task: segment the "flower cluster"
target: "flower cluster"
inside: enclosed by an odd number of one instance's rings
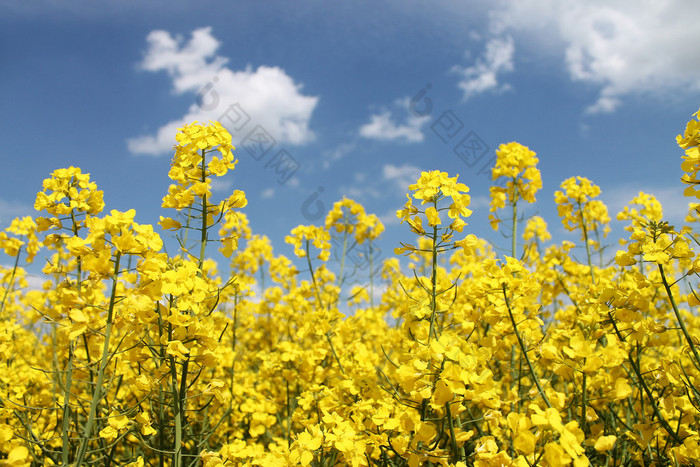
[[[311,243],[315,247],[320,250],[318,257],[321,261],[327,261],[330,255],[330,235],[327,229],[311,225],[308,226],[300,225],[291,230],[291,234],[285,237],[285,242],[293,246],[295,255],[299,257],[309,257],[309,246]]]
[[[211,125],[202,125],[194,122],[181,128],[176,137],[178,144],[174,146],[175,154],[168,175],[176,183],[169,186],[168,193],[163,199],[162,207],[180,210],[190,207],[198,201],[197,208],[212,226],[215,216],[221,216],[231,208],[241,208],[247,204],[245,196],[240,190],[236,190],[227,200],[221,201],[217,206],[211,203],[211,184],[212,176],[223,177],[229,170],[233,170],[238,162],[232,152],[231,136],[220,123],[215,122]],[[165,218],[163,228],[172,228],[178,226],[170,219]],[[212,156],[207,161],[207,155],[216,151],[219,155]]]
[[[238,213],[232,209],[240,209],[247,205],[245,193],[236,189],[228,198],[217,203],[212,201],[211,185],[213,176],[220,177],[225,175],[229,170],[233,170],[238,162],[232,153],[231,134],[218,122],[214,122],[210,125],[200,125],[196,122],[182,127],[176,137],[178,144],[174,146],[175,153],[168,176],[177,183],[169,185],[168,194],[163,198],[162,207],[175,209],[180,212],[187,207],[195,216],[191,219],[199,221],[203,234],[224,219],[224,224],[220,231],[221,252],[227,257],[231,256],[238,246],[238,236],[236,230],[231,227],[239,222],[236,219]],[[164,230],[177,230],[182,228],[182,223],[170,217],[161,217],[159,224]],[[217,155],[206,157],[212,153],[219,153]]]
[[[229,138],[220,125],[192,125],[180,131],[166,205],[179,210],[184,222],[163,218],[161,228],[195,232],[180,239],[180,251],[166,253],[158,229],[138,222],[135,210],[103,212],[102,192],[78,168],[60,169],[50,175],[36,199],[40,217],[17,219],[0,234],[0,248],[12,259],[0,265],[0,465],[29,467],[49,465],[196,466],[441,466],[445,467],[635,465],[700,465],[700,400],[697,389],[700,378],[699,256],[692,226],[673,227],[663,220],[661,204],[651,195],[640,193],[616,217],[628,224],[613,262],[604,260],[602,238],[610,221],[598,187],[582,176],[565,180],[555,198],[565,228],[582,232],[582,243],[553,243],[544,218],[529,217],[518,235],[518,201],[532,202],[540,183],[534,152],[514,142],[500,147],[494,175],[510,180],[504,189],[492,189],[492,210],[512,208],[511,254],[498,256],[501,246],[467,233],[470,200],[467,187],[443,171],[422,172],[397,215],[418,238],[396,250],[408,259],[386,258],[380,271],[385,283],[372,287],[374,269],[350,268],[346,257],[362,244],[372,262],[372,247],[384,226],[352,199],[335,202],[323,226],[297,226],[286,238],[291,259],[275,250],[268,236],[253,233],[248,217],[235,209],[246,205],[241,191],[222,203],[211,203],[210,179],[234,167]],[[46,254],[43,286],[31,288],[21,260],[32,261],[44,246]],[[208,244],[221,241],[231,269],[220,273],[218,264],[206,256]],[[681,140],[692,149],[696,123]],[[585,247],[586,261],[578,260],[575,248]],[[698,221],[693,204],[688,224]],[[220,221],[218,238],[210,229]]]
[[[211,175],[222,176],[235,168],[237,162],[232,152],[231,136],[221,124],[215,121],[213,125],[202,125],[195,122],[183,127],[176,137],[178,144],[174,146],[175,154],[167,177],[176,182],[169,187],[168,194],[163,200],[163,207],[181,210],[192,205],[196,198],[204,198],[211,197]],[[218,152],[220,156],[212,156],[208,162],[205,156],[211,152]]]
[[[542,182],[540,172],[536,167],[539,161],[534,151],[516,142],[500,145],[496,153],[496,163],[492,170],[492,179],[496,180],[502,177],[507,177],[506,187],[494,186],[490,187],[491,197],[490,209],[492,213],[500,208],[504,208],[507,202],[514,203],[521,199],[529,203],[535,203],[535,193],[542,188]]]
[[[449,177],[447,173],[439,171],[421,172],[420,178],[413,184],[408,187],[413,193],[407,195],[407,201],[403,209],[397,211],[397,217],[409,224],[411,231],[421,236],[432,236],[435,241],[440,230],[440,240],[435,247],[446,250],[455,247],[461,247],[468,252],[475,244],[476,237],[469,235],[464,239],[453,241],[454,232],[461,233],[467,223],[463,220],[473,213],[468,207],[470,203],[469,189],[466,185],[457,182],[458,177]],[[402,247],[395,249],[396,254],[409,253],[418,250],[415,246],[402,243]],[[421,206],[428,204],[429,206],[422,210],[412,204],[414,200],[421,200]],[[445,227],[440,227],[445,216],[445,210],[450,223]],[[423,226],[423,217],[427,220],[428,226],[433,229],[425,230]]]
[[[334,230],[339,233],[345,233],[354,235],[355,240],[358,244],[362,244],[366,239],[373,240],[378,238],[384,230],[384,227],[375,214],[367,214],[363,206],[350,199],[345,198],[333,204],[332,208],[326,216],[325,227],[329,231]]]
[[[503,220],[495,212],[506,207],[506,203],[510,207],[511,213],[510,235],[511,239],[511,256],[516,257],[517,253],[518,231],[518,224],[520,220],[519,211],[519,204],[521,200],[530,203],[536,202],[535,195],[542,186],[540,171],[537,167],[538,159],[534,151],[516,142],[500,145],[496,153],[496,163],[492,170],[492,179],[496,180],[505,177],[505,186],[499,186],[495,185],[490,187],[490,211],[489,218],[491,226],[494,230],[498,230]],[[530,248],[526,253],[531,254]]]
[[[80,168],[71,167],[54,171],[49,179],[44,180],[42,191],[38,193],[34,206],[37,211],[44,211],[53,216],[48,221],[55,224],[61,216],[72,214],[82,214],[97,215],[104,209],[103,192],[96,189],[96,184],[90,181],[90,174],[83,174]]]
[[[561,185],[562,191],[556,191],[554,197],[563,226],[570,231],[581,230],[583,239],[590,232],[600,232],[605,236],[610,231],[608,224],[610,220],[607,208],[602,201],[595,199],[601,192],[600,188],[588,179],[584,177],[577,176],[564,180]]]
[[[698,173],[700,170],[700,110],[693,115],[697,118],[689,120],[683,135],[678,135],[676,139],[679,146],[686,151],[680,168],[685,172],[682,178],[682,182],[689,185],[685,191],[685,196],[694,196],[700,199],[700,191],[697,186],[700,182],[697,178]]]

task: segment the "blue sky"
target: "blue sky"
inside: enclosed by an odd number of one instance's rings
[[[688,8],[695,2],[531,0],[505,1],[267,1],[141,2],[4,0],[0,5],[0,85],[0,126],[4,175],[0,190],[0,224],[5,227],[14,216],[32,213],[33,200],[44,178],[59,167],[80,166],[104,190],[107,209],[137,209],[137,222],[154,223],[166,212],[159,205],[169,183],[167,175],[176,128],[184,122],[221,118],[233,135],[239,164],[234,172],[216,186],[221,199],[237,188],[246,191],[252,230],[270,236],[278,253],[293,254],[282,238],[297,224],[319,223],[316,207],[328,208],[344,195],[354,199],[385,221],[387,229],[380,247],[387,253],[401,241],[413,240],[409,231],[394,220],[394,212],[404,204],[407,187],[424,170],[438,169],[456,175],[471,188],[473,210],[468,232],[488,237],[505,247],[509,243],[488,228],[488,167],[498,145],[516,140],[538,153],[544,186],[530,212],[544,216],[556,238],[568,238],[557,217],[552,195],[564,179],[580,174],[600,185],[612,216],[641,189],[660,198],[668,218],[679,223],[688,202],[682,198],[680,156],[674,139],[700,104],[700,33]]]

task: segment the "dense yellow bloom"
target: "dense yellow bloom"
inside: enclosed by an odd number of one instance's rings
[[[138,223],[135,209],[102,213],[101,192],[76,168],[56,170],[36,199],[44,217],[16,219],[0,236],[0,249],[12,257],[0,264],[0,464],[18,466],[111,464],[138,467],[157,465],[251,466],[330,465],[359,467],[408,465],[479,466],[695,465],[700,463],[700,414],[696,389],[700,376],[700,304],[698,238],[690,227],[676,228],[663,221],[660,203],[642,192],[617,217],[627,222],[625,249],[611,255],[599,241],[609,221],[598,187],[580,176],[565,181],[556,196],[564,227],[582,231],[588,260],[582,262],[573,242],[552,243],[545,219],[534,215],[524,226],[524,254],[501,257],[488,241],[463,232],[470,214],[468,188],[442,171],[422,172],[397,215],[418,237],[400,245],[408,264],[389,256],[372,274],[381,270],[383,284],[367,284],[360,266],[343,275],[345,246],[374,243],[384,226],[352,199],[335,203],[322,226],[298,226],[286,237],[304,266],[274,252],[270,237],[253,233],[244,213],[245,195],[238,191],[216,204],[210,200],[211,179],[233,168],[229,139],[219,126],[187,125],[179,132],[172,205],[189,207],[174,218],[161,217],[161,229],[198,229],[175,255],[165,251],[156,227]],[[499,147],[496,173],[514,183],[493,192],[492,207],[534,198],[539,179],[534,152],[516,143]],[[32,277],[17,265],[21,254],[35,255],[39,245],[35,232],[43,230],[49,251],[38,286],[29,287]],[[231,268],[223,272],[206,254],[207,241],[220,241]],[[695,122],[680,143],[690,148],[699,139]],[[220,221],[218,238],[209,230]]]
[[[496,180],[503,176],[507,178],[505,187],[495,186],[490,187],[491,200],[490,207],[491,212],[505,207],[506,203],[513,204],[521,199],[534,204],[536,192],[543,187],[540,172],[536,167],[539,161],[534,151],[516,142],[501,144],[496,152],[496,163],[492,170],[492,179]]]
[[[541,242],[545,242],[551,239],[551,235],[547,229],[547,224],[543,218],[539,216],[534,216],[529,219],[527,223],[522,237],[526,240],[530,240],[535,239]]]
[[[108,425],[104,429],[100,431],[100,436],[105,439],[109,442],[114,441],[127,426],[129,423],[129,419],[124,415],[117,413],[112,413],[108,418]]]
[[[194,122],[181,128],[176,136],[178,143],[174,148],[175,152],[168,175],[170,179],[176,182],[169,187],[168,194],[163,200],[162,206],[166,208],[173,208],[181,210],[192,205],[197,197],[207,199],[211,197],[211,176],[223,176],[230,170],[234,169],[237,163],[232,152],[231,136],[225,128],[218,122],[214,122],[210,125],[204,125]],[[207,157],[211,152],[216,152],[220,155]]]
[[[682,170],[685,172],[682,178],[682,182],[689,185],[685,190],[685,195],[700,198],[700,191],[697,186],[700,182],[697,178],[698,173],[700,170],[700,110],[693,115],[697,119],[692,119],[687,123],[685,131],[683,135],[678,135],[676,139],[678,144],[685,152],[681,166]]]
[[[413,198],[421,200],[421,204],[432,203],[436,202],[440,197],[452,197],[459,196],[464,192],[469,192],[467,185],[457,182],[458,176],[450,178],[446,172],[436,171],[430,171],[428,172],[422,172],[420,177],[415,184],[409,185],[409,190],[413,191]]]
[[[26,217],[13,219],[9,227],[0,233],[0,248],[9,256],[17,256],[24,245],[27,253],[26,263],[31,263],[41,247],[41,245],[37,237],[37,223],[30,216],[24,216]],[[9,236],[8,233],[19,236],[19,238]]]
[[[449,244],[454,232],[461,232],[466,224],[464,220],[473,213],[468,207],[470,203],[469,188],[465,185],[457,182],[458,176],[449,177],[447,173],[438,171],[429,172],[422,172],[420,177],[415,184],[410,185],[409,189],[414,193],[406,195],[408,199],[403,209],[397,211],[397,216],[402,222],[406,221],[414,233],[423,236],[427,234],[423,226],[423,219],[420,214],[424,215],[429,226],[435,228],[442,225],[441,212],[447,211],[447,217],[451,222],[442,229],[442,237],[445,245]],[[415,250],[406,244],[401,248],[394,249],[397,254]],[[413,199],[421,201],[421,205],[432,204],[422,211],[413,205]],[[441,206],[449,202],[447,207]]]
[[[664,265],[668,264],[673,259],[678,261],[683,268],[689,268],[692,261],[696,256],[684,231],[678,232],[665,222],[659,222],[649,221],[633,231],[628,246],[627,254],[618,252],[616,259],[620,265],[629,265],[635,262],[634,257],[641,255],[644,261],[653,262]]]
[[[205,230],[217,224],[223,219],[224,223],[220,230],[221,252],[229,258],[238,247],[239,233],[235,226],[239,223],[235,210],[247,206],[247,200],[244,192],[236,189],[228,198],[217,203],[212,200],[211,184],[213,176],[221,177],[238,164],[232,152],[231,135],[219,122],[213,122],[209,125],[204,125],[194,122],[181,128],[176,137],[178,144],[174,146],[175,151],[168,177],[177,182],[169,186],[168,193],[163,199],[162,208],[174,208],[179,211],[189,207],[188,215],[203,225]],[[179,229],[182,224],[177,220],[161,216],[160,226],[165,229]]]
[[[330,255],[330,233],[324,228],[312,225],[306,226],[300,225],[291,230],[291,235],[285,236],[285,242],[293,246],[295,255],[299,257],[306,257],[310,243],[321,251],[317,257],[323,261],[327,261]]]
[[[85,214],[96,215],[100,213],[104,207],[103,192],[96,189],[96,184],[90,181],[90,174],[83,174],[80,168],[71,167],[55,170],[49,179],[45,179],[43,183],[43,190],[37,194],[34,208],[38,211],[44,211],[57,218],[67,215],[72,211],[76,214]]]
[[[585,177],[578,176],[569,178],[562,182],[561,187],[563,191],[556,191],[554,197],[563,226],[569,231],[582,230],[582,237],[592,232],[599,232],[606,236],[610,229],[608,225],[610,221],[607,208],[603,202],[595,199],[601,192],[600,188]]]
[[[625,230],[632,232],[636,229],[642,228],[648,221],[659,222],[663,219],[663,212],[661,204],[653,195],[640,191],[638,195],[631,200],[617,215],[617,220],[630,220],[632,224],[625,227]]]
[[[367,239],[374,240],[379,237],[384,230],[384,226],[374,214],[367,215],[363,206],[350,199],[345,198],[335,203],[327,215],[325,221],[325,227],[329,232],[333,231],[350,235],[354,235],[355,240],[358,244],[362,244]]]

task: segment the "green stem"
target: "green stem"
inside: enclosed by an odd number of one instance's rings
[[[338,280],[339,287],[343,288],[342,287],[344,281],[343,278],[345,261],[346,257],[348,232],[344,230],[343,237],[343,243],[341,260],[340,269]]]
[[[171,386],[171,391],[173,395],[173,402],[175,431],[174,435],[173,450],[173,467],[182,467],[182,419],[181,417],[183,410],[181,403],[181,396],[179,393],[177,382],[177,372],[175,359],[172,355],[170,358],[171,368],[171,375],[172,379]]]
[[[198,264],[200,271],[200,275],[204,260],[207,241],[207,232],[208,214],[207,195],[202,195],[202,221],[200,241],[200,252],[198,260]],[[206,183],[206,176],[205,149],[202,150],[201,173],[201,181]]]
[[[504,282],[502,289],[510,319],[523,356],[524,356],[529,369],[529,371],[537,387],[539,392],[548,408],[551,408],[552,406],[546,395],[542,386],[535,372],[532,364],[530,360],[523,340],[517,328],[510,302],[508,298],[506,285]]]
[[[595,279],[594,270],[592,263],[590,250],[588,233],[583,213],[583,209],[581,205],[580,201],[578,201],[579,214],[580,216],[582,229],[583,233],[587,257],[587,263],[589,267],[591,279],[594,286],[596,281]]]
[[[369,264],[370,278],[369,276],[370,284],[370,308],[374,310],[374,298],[373,300],[374,292],[374,278],[373,257],[372,240],[370,239],[368,240],[369,254]]]
[[[177,443],[176,450],[180,452],[180,465],[182,465],[182,439],[184,434],[184,430],[187,428],[186,419],[187,386],[188,368],[190,360],[190,356],[188,354],[186,360],[183,362],[181,375],[180,388],[177,393],[179,397],[179,401],[177,402],[179,411],[176,422],[176,426],[179,425],[178,431],[179,429],[180,442]]]
[[[681,317],[680,313],[674,298],[669,284],[665,275],[664,269],[662,265],[658,264],[659,269],[663,284],[675,315],[685,339],[691,350],[696,360],[697,364],[700,364],[700,356],[695,345],[694,344],[687,328]]]
[[[517,196],[512,202],[512,237],[511,252],[511,256],[515,259],[517,259],[516,252],[517,254]],[[516,178],[514,177],[513,181],[514,187],[516,182]]]
[[[437,226],[433,226],[432,241],[432,248],[431,252],[432,256],[431,285],[431,313],[429,331],[428,340],[428,344],[430,344],[430,339],[434,334],[436,339],[438,338],[435,328],[435,322],[437,311],[437,305],[436,301],[437,291],[437,259],[438,255],[437,248],[437,241],[438,231]],[[435,206],[437,209],[437,202],[435,202]]]
[[[159,466],[161,467],[165,467],[165,406],[164,408],[165,400],[165,392],[162,386],[159,384],[158,391],[158,402],[159,408],[158,431],[159,453],[158,452]]]
[[[158,442],[159,446],[158,453],[159,467],[165,467],[165,437],[166,435],[165,430],[166,426],[165,419],[165,389],[159,383],[158,388]],[[156,312],[158,316],[158,339],[159,347],[157,351],[159,359],[159,366],[164,366],[166,363],[166,347],[163,343],[163,338],[166,332],[164,325],[163,318],[160,306],[156,306]],[[169,310],[172,305],[172,297],[167,305]]]
[[[652,407],[652,410],[664,429],[676,443],[681,444],[684,442],[683,441],[668,423],[662,414],[651,391],[643,377],[641,370],[641,365],[639,361],[634,359],[631,350],[629,351],[628,358],[638,382],[649,400]],[[616,337],[622,342],[626,341],[625,340],[610,314]],[[640,401],[643,408],[638,412],[644,415],[643,401],[644,401],[643,395],[640,390]],[[637,358],[640,354],[639,349],[637,349]],[[632,412],[636,414],[637,412],[633,410]],[[634,404],[630,403],[630,407]]]
[[[230,404],[234,403],[233,400],[234,393],[233,393],[235,373],[236,351],[237,336],[238,300],[238,291],[234,295],[233,323],[232,336],[232,343],[231,347],[232,353],[232,357],[229,388],[230,394],[231,395]]]
[[[21,247],[16,254],[13,268],[8,285],[5,289],[2,301],[0,305],[0,316],[2,316],[5,308],[6,302],[8,295],[13,287],[14,283],[14,279],[18,268],[19,259],[21,251]]]
[[[630,353],[629,359],[636,376],[648,398],[654,412],[654,413],[665,430],[678,444],[682,444],[683,442],[663,416],[650,389],[643,378],[643,377],[639,363],[634,361]]]
[[[583,374],[582,381],[582,391],[581,406],[580,425],[583,432],[587,434],[586,408],[587,406],[587,377],[586,372],[582,370]],[[586,358],[584,358],[583,361],[584,367],[586,362]]]
[[[107,321],[105,333],[103,349],[98,372],[96,385],[93,392],[93,396],[87,423],[85,427],[78,452],[78,456],[76,462],[76,467],[80,467],[84,459],[89,441],[92,435],[92,430],[96,414],[98,404],[104,396],[102,387],[106,368],[109,358],[109,352],[110,338],[113,321],[114,308],[116,301],[116,294],[118,281],[120,257],[119,251],[115,257],[114,275],[108,311]]]
[[[73,360],[74,348],[72,340],[69,344],[69,353],[66,372],[66,382],[64,388],[64,401],[62,427],[62,459],[63,465],[67,465],[70,450],[71,452],[69,431],[70,425],[70,399],[72,387]]]
[[[309,242],[307,239],[305,246],[306,252],[307,264],[308,264],[314,287],[315,294],[319,304],[322,308],[326,308],[322,301],[319,290],[318,284],[316,280],[314,270],[310,259],[309,252]],[[342,374],[346,374],[344,368],[336,352],[330,336],[330,330],[325,335],[331,351],[340,369]]]
[[[261,296],[265,297],[264,296],[266,290],[265,279],[265,273],[263,265],[264,267],[265,261],[264,259],[261,255],[259,260],[258,265],[260,277],[260,284]]]
[[[453,462],[458,462],[466,459],[466,454],[463,444],[460,448],[457,443],[454,427],[454,422],[453,417],[451,411],[450,402],[445,403],[446,414],[448,421],[449,426],[451,447],[452,449]]]

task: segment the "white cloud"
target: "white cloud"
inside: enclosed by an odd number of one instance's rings
[[[360,200],[371,198],[378,198],[382,196],[382,193],[374,186],[370,186],[374,181],[376,186],[376,180],[368,179],[367,174],[363,172],[355,172],[353,175],[353,186],[345,187],[341,190],[348,195],[351,199]]]
[[[498,78],[500,74],[513,70],[514,43],[512,37],[508,36],[502,38],[492,38],[486,45],[485,51],[482,58],[477,59],[475,65],[468,67],[455,66],[452,70],[462,75],[462,80],[457,84],[464,94],[463,97],[466,100],[474,96],[488,91],[497,92],[502,92],[511,88],[506,84],[499,84]]]
[[[0,226],[7,227],[16,217],[30,216],[34,216],[37,214],[33,207],[26,204],[14,202],[10,202],[0,199]]]
[[[25,292],[35,290],[42,290],[44,282],[46,282],[50,278],[47,276],[28,273],[25,266],[23,276],[27,283],[27,286],[22,290]],[[12,270],[16,266],[13,264],[0,264],[0,267],[6,270]],[[14,284],[18,289],[17,277]]]
[[[420,176],[421,170],[417,167],[407,164],[400,166],[396,166],[391,164],[383,165],[382,172],[383,179],[386,181],[392,182],[404,193],[408,192],[408,186],[415,183]]]
[[[601,193],[601,197],[608,206],[610,215],[612,219],[634,198],[642,191],[646,193],[654,195],[661,204],[663,209],[663,219],[668,221],[672,224],[681,225],[684,221],[685,216],[688,214],[688,206],[690,202],[695,202],[694,198],[688,198],[683,195],[684,185],[681,184],[668,187],[654,187],[646,186],[640,190],[639,187],[623,186],[617,186],[609,190],[605,190]]]
[[[332,149],[324,152],[323,156],[322,166],[324,169],[328,169],[332,163],[337,161],[341,159],[347,155],[353,152],[356,148],[356,144],[353,140],[352,142],[348,142],[340,143],[339,145]]]
[[[414,143],[424,141],[424,135],[421,128],[428,122],[430,116],[420,116],[410,113],[409,108],[410,98],[406,97],[396,101],[395,105],[400,109],[400,113],[409,113],[404,122],[400,124],[395,121],[392,112],[387,109],[382,110],[381,112],[370,117],[370,122],[360,127],[359,131],[359,135],[364,138],[388,141],[401,141],[409,143]]]
[[[27,282],[27,286],[26,291],[37,290],[43,290],[43,284],[49,279],[45,276],[43,276],[32,274],[26,274],[25,278]]]
[[[275,189],[273,188],[267,188],[261,192],[261,199],[269,199],[273,198],[275,193]]]
[[[297,188],[301,186],[301,182],[299,178],[295,176],[293,176],[286,181],[286,185],[292,188]]]
[[[211,188],[212,192],[232,192],[232,188],[233,184],[231,180],[213,179],[211,181]]]
[[[503,2],[503,8],[491,12],[492,31],[500,33],[522,29],[534,37],[538,36],[564,49],[565,66],[572,80],[601,86],[599,98],[586,110],[591,113],[607,113],[615,111],[622,104],[622,98],[628,95],[643,95],[647,93],[662,95],[666,91],[687,88],[693,91],[700,89],[700,48],[695,46],[700,40],[700,30],[697,26],[697,16],[692,13],[694,4],[685,0],[619,0],[612,2],[605,0],[591,0],[584,2],[573,0],[523,0],[516,2]]]
[[[474,197],[470,197],[470,203],[469,208],[473,211],[478,211],[484,208],[489,208],[490,206],[491,198],[488,196],[476,196]]]
[[[343,187],[343,193],[346,193],[348,197],[354,200],[365,200],[369,198],[381,198],[382,194],[377,188],[368,186],[363,184],[364,185],[358,186]]]
[[[165,30],[152,31],[147,38],[147,49],[140,67],[149,72],[166,71],[172,80],[173,92],[178,95],[191,93],[195,101],[184,115],[161,126],[155,134],[129,139],[127,143],[130,151],[136,154],[158,155],[171,151],[177,129],[184,124],[196,120],[203,122],[218,120],[232,133],[235,142],[237,136],[244,137],[258,124],[277,142],[299,145],[313,140],[314,134],[309,128],[309,122],[319,98],[301,94],[301,87],[279,67],[261,66],[254,70],[249,66],[242,70],[236,71],[226,66],[229,59],[216,55],[220,42],[211,35],[211,27],[196,29],[186,44],[181,37],[174,37]]]
[[[364,172],[354,172],[352,184],[340,187],[340,191],[351,198],[361,202],[371,199],[384,199],[387,195],[392,196],[404,197],[408,190],[408,186],[416,182],[420,175],[421,170],[417,167],[406,164],[401,166],[396,166],[392,164],[387,164],[382,167],[380,176],[370,175]],[[390,215],[394,215],[396,211],[391,211]]]
[[[384,227],[399,225],[400,221],[397,215],[397,210],[391,210],[387,211],[383,214],[378,215],[379,220],[386,226]]]

